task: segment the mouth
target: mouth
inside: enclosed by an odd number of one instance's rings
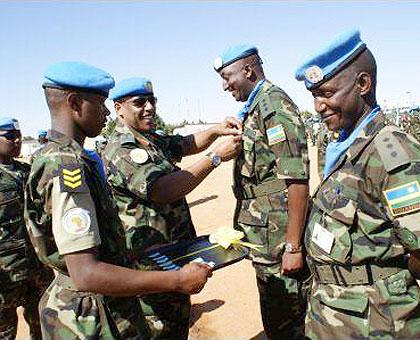
[[[338,114],[337,112],[335,112],[321,116],[321,120],[324,122],[328,121],[330,118]]]

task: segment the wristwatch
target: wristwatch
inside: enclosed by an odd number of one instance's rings
[[[294,245],[289,242],[286,242],[285,245],[285,252],[289,253],[294,254],[302,252],[302,245],[296,246],[298,247],[292,246]]]
[[[206,158],[207,157],[210,159],[211,163],[214,167],[218,167],[221,163],[221,157],[213,152],[210,152],[206,154]]]

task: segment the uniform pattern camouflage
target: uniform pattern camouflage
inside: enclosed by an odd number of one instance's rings
[[[320,185],[314,197],[314,204],[305,235],[305,242],[314,275],[314,282],[306,322],[306,334],[310,339],[351,338],[412,339],[420,337],[420,289],[406,267],[403,255],[419,248],[420,226],[418,222],[420,218],[420,213],[405,205],[405,213],[394,216],[383,192],[406,184],[420,181],[420,146],[413,138],[394,126],[386,126],[383,114],[379,113],[361,132],[346,154],[342,156],[331,173]],[[334,236],[331,250],[317,242],[315,230],[321,226]]]
[[[234,225],[245,233],[249,242],[265,246],[258,251],[252,251],[251,256],[257,274],[262,316],[266,333],[271,338],[297,338],[302,336],[304,315],[305,302],[301,295],[301,281],[280,275],[281,257],[283,251],[288,218],[287,192],[286,179],[309,179],[309,165],[304,126],[299,116],[297,108],[283,90],[266,81],[257,94],[244,122],[243,135],[243,151],[236,160],[234,171],[234,193],[238,200],[235,214]]]
[[[133,250],[140,261],[139,269],[148,270],[148,264],[144,259],[144,250],[154,245],[194,239],[196,235],[187,203],[184,198],[169,204],[156,204],[150,200],[150,189],[155,181],[162,176],[180,170],[173,161],[180,161],[182,157],[182,136],[162,136],[152,133],[140,133],[125,126],[121,123],[118,123],[103,153],[103,157],[108,177],[108,181],[113,190],[119,210],[119,214],[125,228],[126,241],[128,248]],[[190,307],[190,297],[179,294],[155,294],[141,298],[141,302],[145,314],[153,333],[154,338],[184,339],[188,337]]]
[[[59,166],[76,166],[81,169],[87,185],[87,192],[93,202],[98,221],[101,243],[98,249],[98,260],[116,265],[127,266],[132,266],[125,244],[123,231],[116,207],[112,199],[112,193],[97,170],[95,161],[89,158],[75,141],[53,130],[48,141],[34,160],[26,189],[25,216],[30,237],[40,260],[50,267],[56,269],[59,274],[40,301],[40,311],[43,339],[91,339],[95,338],[112,339],[141,339],[149,336],[147,327],[137,299],[133,298],[118,298],[77,291],[68,275],[68,271],[63,256],[59,254],[52,230],[52,216],[54,207],[51,198],[59,171]],[[76,202],[81,199],[80,193],[76,192],[70,195]]]
[[[34,251],[28,237],[24,220],[24,188],[30,169],[29,165],[15,161],[10,165],[0,165],[0,288],[0,339],[15,339],[18,321],[16,311],[17,306],[23,306],[25,319],[29,325],[31,338],[40,339],[41,333],[38,310],[38,303],[42,294],[53,279],[53,273],[42,265],[36,258]]]

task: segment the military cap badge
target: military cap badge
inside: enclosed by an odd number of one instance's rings
[[[221,57],[217,57],[214,61],[213,66],[216,71],[220,69],[223,65],[223,61]]]
[[[152,84],[150,81],[146,81],[144,85],[147,91],[151,93],[153,93],[153,89]]]
[[[324,77],[323,72],[321,68],[315,65],[313,65],[305,70],[305,76],[308,81],[314,84],[315,84],[321,81]]]

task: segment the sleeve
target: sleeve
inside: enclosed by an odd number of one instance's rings
[[[166,147],[162,149],[165,150],[169,159],[174,162],[180,162],[183,156],[183,145],[184,137],[178,134],[177,135],[167,136],[165,137]]]
[[[151,189],[156,180],[170,172],[168,168],[162,163],[155,162],[152,157],[146,149],[133,146],[123,145],[117,151],[111,162],[109,180],[111,186],[119,186],[126,191],[127,189],[136,196],[145,200],[150,200],[150,195]]]
[[[277,177],[281,179],[309,179],[309,159],[304,125],[299,116],[298,109],[294,103],[280,93],[273,93],[268,96],[263,97],[260,109],[266,135],[266,141],[272,152],[275,153]]]
[[[68,254],[88,249],[99,246],[101,242],[96,214],[95,205],[85,179],[82,166],[78,164],[73,164],[69,167],[60,165],[57,175],[50,180],[51,190],[45,191],[51,195],[45,199],[47,206],[51,201],[52,217],[52,231],[58,251],[62,255]]]
[[[381,185],[382,192],[380,193],[381,201],[394,223],[394,230],[398,239],[408,251],[420,249],[420,145],[406,136],[403,141],[396,137],[395,133],[383,135],[386,140],[386,144],[379,142],[380,147],[388,147],[388,153],[379,151],[379,157],[385,169],[385,175]]]

